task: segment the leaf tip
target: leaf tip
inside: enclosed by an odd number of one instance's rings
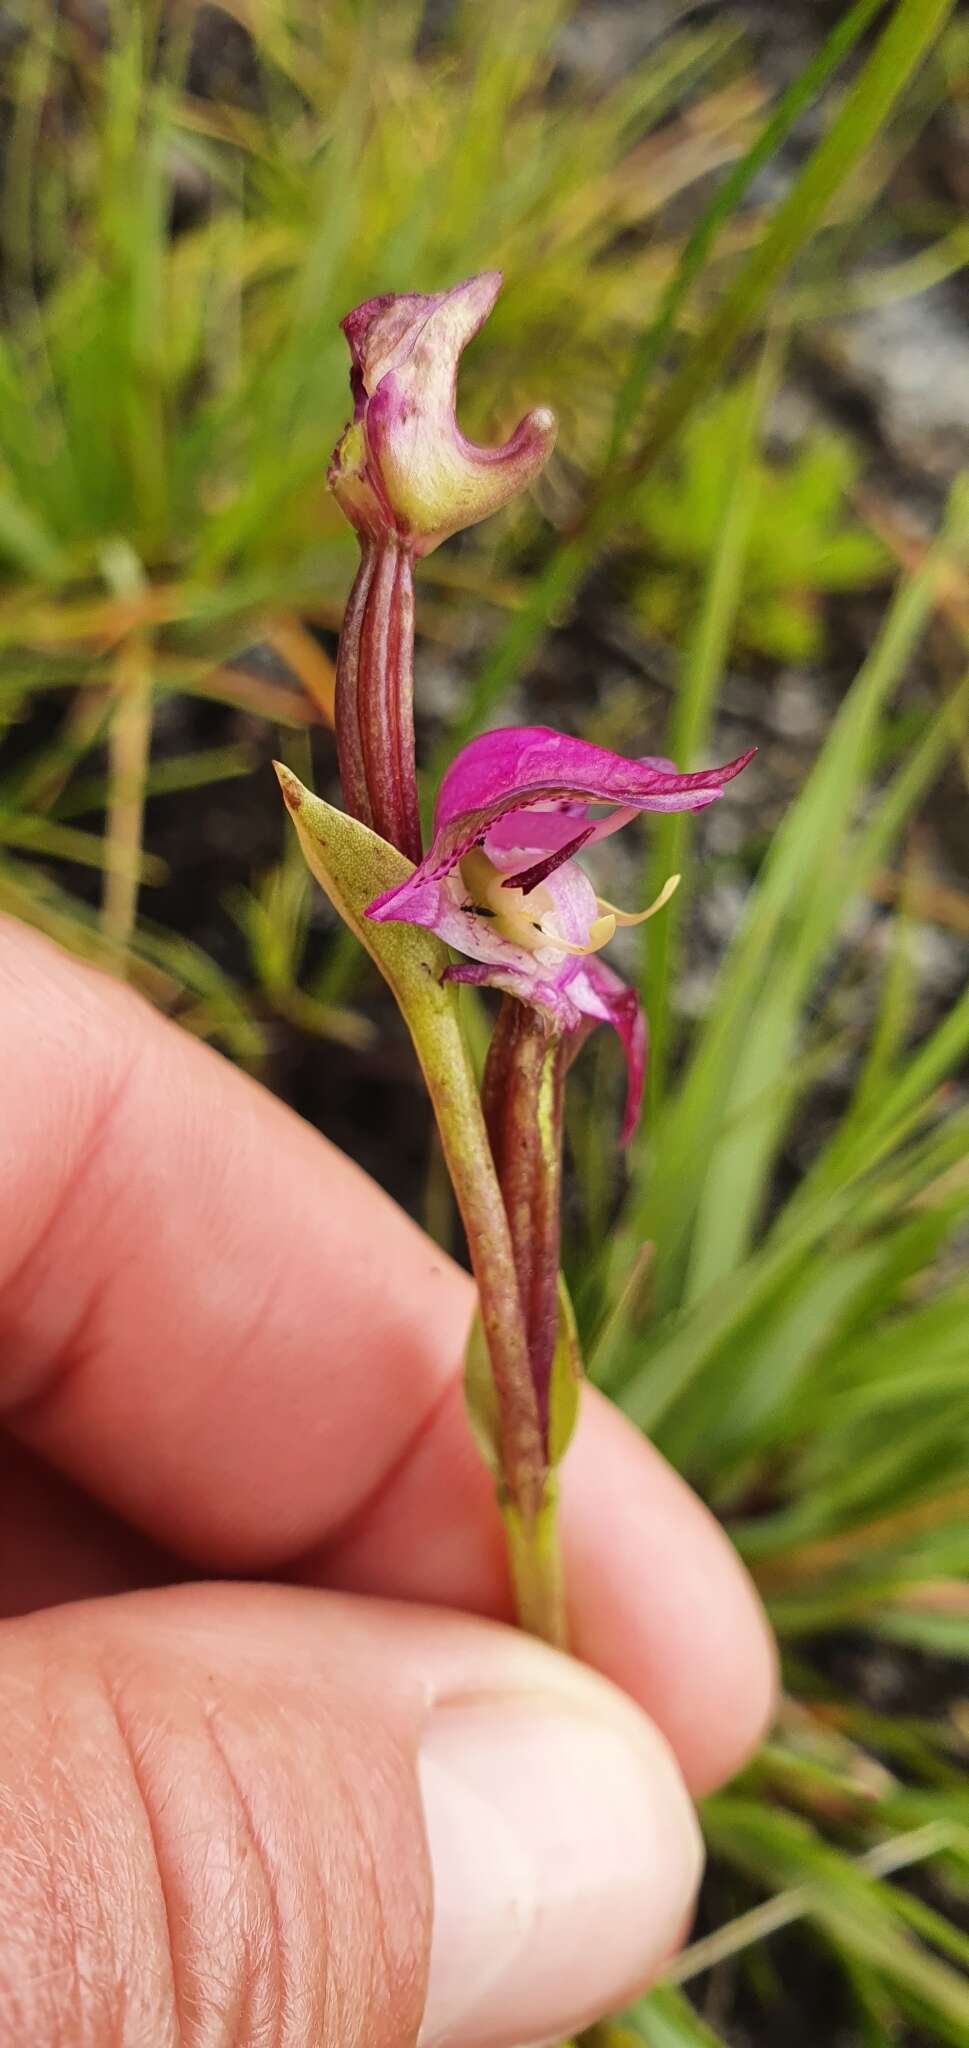
[[[305,791],[300,781],[287,766],[275,759],[272,764],[276,773],[284,800],[288,808],[295,813],[301,808]]]

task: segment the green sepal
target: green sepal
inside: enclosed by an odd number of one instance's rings
[[[370,921],[365,912],[376,897],[405,880],[413,871],[413,863],[364,824],[321,800],[280,763],[274,765],[309,869],[345,923],[353,930],[389,985],[413,1039],[435,1109],[449,1162],[473,1162],[480,1169],[492,1170],[476,1082],[462,1028],[456,988],[443,981],[451,955],[435,934],[411,923]]]

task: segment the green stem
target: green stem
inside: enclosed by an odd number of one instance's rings
[[[522,1629],[561,1649],[568,1648],[568,1640],[562,1560],[558,1526],[558,1487],[553,1475],[546,1482],[543,1502],[538,1514],[525,1519],[511,1502],[502,1509],[517,1618]]]

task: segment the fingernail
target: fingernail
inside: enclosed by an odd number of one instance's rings
[[[434,1916],[429,1985],[419,2048],[504,2048],[570,2033],[635,1995],[668,1953],[696,1891],[703,1856],[695,1817],[672,1757],[649,1723],[632,1713],[611,1719],[568,1708],[558,1696],[504,1696],[491,1702],[457,1703],[436,1710],[424,1735],[420,1774],[434,1885]]]

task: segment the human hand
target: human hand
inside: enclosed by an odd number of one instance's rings
[[[0,1849],[0,2048],[309,2048],[502,2047],[563,2033],[630,1997],[662,1963],[686,1925],[701,1860],[689,1796],[728,1777],[758,1740],[773,1702],[773,1654],[752,1590],[714,1522],[652,1449],[591,1389],[563,1477],[563,1532],[572,1640],[591,1671],[510,1630],[501,1524],[462,1411],[461,1364],[471,1284],[356,1168],[263,1091],[119,988],[18,926],[0,919],[0,1423]],[[205,1573],[237,1583],[178,1583]]]

